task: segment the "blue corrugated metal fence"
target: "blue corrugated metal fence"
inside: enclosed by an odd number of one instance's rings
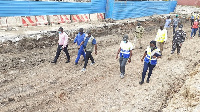
[[[114,6],[113,4],[109,4],[111,6],[107,6],[109,7],[109,11],[106,15],[106,18],[112,18],[116,20],[124,19],[129,18],[135,18],[139,17],[150,16],[156,14],[170,14],[168,13],[173,12],[176,6],[177,2],[175,1],[143,1],[141,2],[137,1],[129,1],[125,2],[114,2]],[[109,0],[110,2],[111,3],[115,0]]]
[[[5,0],[1,0],[0,3],[0,17],[17,16],[26,16],[47,15],[72,15],[83,14],[102,13],[106,13],[106,18],[111,18],[117,20],[129,18],[134,18],[153,15],[154,14],[167,14],[174,11],[175,8],[177,3],[176,1],[162,1],[164,2],[148,1],[136,2],[132,1],[124,2],[115,2],[115,0],[92,0],[92,1],[88,3],[62,2],[50,2],[30,1],[17,1]]]
[[[5,1],[0,1],[0,17],[15,16],[26,16],[45,15],[65,15],[82,14],[101,13],[105,13],[106,1],[98,0],[91,0],[93,1],[88,3],[64,2],[50,2],[32,1],[7,1],[3,0]]]

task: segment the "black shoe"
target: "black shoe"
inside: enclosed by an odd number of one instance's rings
[[[84,61],[85,61],[85,59],[81,60]]]
[[[139,84],[141,85],[145,82],[143,81],[139,82]]]
[[[65,62],[68,63],[71,61],[69,60],[67,61]]]
[[[141,49],[142,49],[142,47],[138,48]]]
[[[146,83],[149,83],[149,79],[148,80],[147,78]]]
[[[78,63],[75,63],[75,65],[78,65]]]
[[[56,65],[56,61],[52,61],[51,63],[55,63]]]

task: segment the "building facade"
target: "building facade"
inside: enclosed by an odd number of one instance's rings
[[[196,6],[200,6],[200,0],[176,0],[178,1],[178,5],[183,5]]]

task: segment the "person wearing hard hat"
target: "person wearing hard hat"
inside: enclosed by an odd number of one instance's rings
[[[85,54],[83,45],[81,45],[81,46],[80,45],[82,41],[84,41],[85,35],[84,31],[83,33],[83,28],[80,28],[79,31],[78,35],[76,36],[74,40],[74,45],[76,42],[79,47],[80,46],[80,47],[79,49],[78,47],[78,53],[77,57],[75,61],[75,65],[77,65],[81,55],[83,55],[85,61]]]
[[[86,71],[86,67],[88,63],[89,58],[92,62],[91,65],[95,64],[94,58],[93,58],[92,54],[94,47],[95,49],[95,53],[97,56],[97,46],[96,39],[91,35],[91,31],[90,30],[87,32],[88,36],[86,36],[80,45],[79,48],[80,48],[82,44],[85,49],[86,54],[84,66],[82,70],[80,71]]]
[[[139,45],[140,47],[138,48],[142,49],[142,45],[141,41],[144,30],[144,29],[141,25],[141,23],[138,23],[136,27],[136,32],[135,30],[136,34],[136,37],[139,43]]]
[[[132,43],[128,41],[128,35],[124,35],[123,40],[122,42],[121,40],[120,47],[118,50],[116,58],[117,60],[118,58],[119,53],[120,55],[119,61],[120,65],[120,73],[121,71],[120,76],[122,78],[124,78],[125,74],[125,66],[128,60],[129,64],[131,61],[133,47]]]
[[[197,19],[194,21],[194,23],[191,29],[192,29],[191,34],[191,39],[194,38],[199,27],[199,23]]]
[[[54,59],[51,63],[56,63],[61,51],[63,50],[64,51],[66,55],[68,60],[65,62],[68,63],[70,62],[70,56],[68,52],[68,48],[67,50],[68,46],[68,35],[64,32],[62,27],[61,26],[58,30],[59,34],[58,46],[55,58]]]
[[[182,30],[183,26],[184,25],[179,25],[179,28],[175,33],[173,37],[172,44],[172,49],[171,53],[172,55],[177,48],[177,54],[180,54],[180,50],[182,45],[185,40],[186,36],[186,33]]]
[[[156,41],[151,41],[150,44],[150,46],[148,46],[144,54],[144,55],[141,60],[143,62],[144,60],[144,66],[142,74],[142,79],[139,83],[141,86],[144,82],[144,81],[146,74],[147,70],[149,69],[148,77],[147,78],[146,82],[149,83],[152,72],[157,63],[157,59],[160,58],[161,58],[161,54],[160,51],[156,46]]]
[[[173,20],[173,35],[175,33],[176,29],[180,22],[180,18],[179,20],[178,15],[176,15],[176,16]]]
[[[162,26],[160,26],[160,28],[157,33],[155,40],[156,41],[158,42],[160,49],[162,55],[164,44],[166,42],[167,38],[167,30],[162,28],[164,27]]]

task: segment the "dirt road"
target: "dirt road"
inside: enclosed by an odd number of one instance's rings
[[[11,111],[43,111],[70,112],[88,112],[92,111],[97,112],[101,111],[116,112],[153,112],[161,110],[166,106],[167,101],[172,97],[174,93],[178,92],[180,87],[183,85],[188,73],[193,70],[195,63],[199,63],[199,54],[195,51],[200,50],[198,46],[200,42],[200,38],[191,39],[187,39],[182,48],[180,56],[170,54],[171,49],[172,29],[170,29],[169,36],[170,36],[164,47],[163,57],[158,60],[158,64],[153,72],[150,83],[149,84],[139,85],[139,81],[141,80],[141,73],[143,68],[143,64],[140,60],[149,42],[155,38],[156,33],[155,26],[154,29],[145,33],[142,43],[144,45],[142,50],[136,48],[133,52],[132,62],[127,64],[126,69],[126,75],[124,79],[120,79],[119,66],[118,60],[115,59],[116,53],[122,38],[116,35],[115,34],[96,38],[98,43],[98,55],[93,54],[96,64],[92,66],[89,65],[86,72],[80,72],[83,66],[83,62],[81,62],[76,66],[74,63],[77,51],[73,49],[69,51],[72,57],[71,63],[66,64],[63,52],[56,65],[50,63],[55,54],[56,46],[31,50],[18,53],[10,53],[0,54],[2,63],[5,67],[1,69],[0,82],[0,106],[2,112]],[[190,29],[185,27],[190,25],[186,23],[184,29],[187,33],[188,38],[190,34]],[[74,48],[76,47],[69,44],[70,48]],[[6,66],[12,64],[14,66]],[[19,61],[15,61],[16,58]]]

